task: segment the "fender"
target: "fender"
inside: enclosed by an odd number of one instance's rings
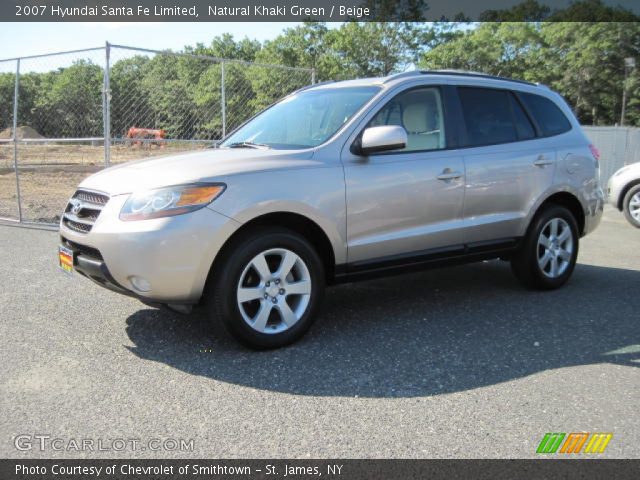
[[[336,263],[342,263],[346,261],[346,242],[344,232],[340,232],[334,223],[320,210],[302,202],[287,200],[271,200],[235,213],[233,217],[233,220],[243,225],[265,215],[277,213],[287,213],[296,214],[306,218],[316,224],[325,233],[331,244]]]
[[[522,225],[522,229],[519,236],[524,236],[535,215],[543,204],[552,196],[559,193],[568,193],[577,199],[582,207],[585,218],[589,213],[587,203],[583,196],[581,195],[580,191],[571,185],[564,184],[562,185],[552,185],[539,196],[536,201],[531,207]]]

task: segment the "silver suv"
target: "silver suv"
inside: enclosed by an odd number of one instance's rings
[[[214,149],[123,164],[100,172],[83,181],[61,218],[60,265],[66,270],[74,270],[103,286],[153,305],[165,304],[179,310],[200,302],[241,342],[255,348],[276,348],[298,339],[310,327],[319,309],[325,286],[428,267],[500,258],[510,260],[516,276],[529,288],[557,289],[570,278],[576,262],[579,238],[598,226],[603,207],[597,154],[561,96],[541,85],[471,73],[416,71],[393,76],[313,85],[291,94],[242,125]]]

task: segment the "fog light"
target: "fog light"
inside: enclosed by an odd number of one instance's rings
[[[145,279],[141,277],[135,276],[130,276],[129,280],[133,288],[137,291],[143,292],[147,292],[151,290],[151,286],[149,282]]]

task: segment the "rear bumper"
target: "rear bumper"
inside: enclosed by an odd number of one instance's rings
[[[605,199],[604,191],[599,187],[595,190],[595,194],[589,199],[585,213],[585,222],[583,235],[589,234],[597,228],[601,221],[604,209]]]

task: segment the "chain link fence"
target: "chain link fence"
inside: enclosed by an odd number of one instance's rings
[[[292,91],[314,82],[313,70],[222,59],[199,55],[174,53],[108,44],[104,47],[5,60],[0,60],[0,220],[57,225],[59,215],[76,186],[87,176],[109,165],[129,160],[208,147],[257,112]],[[640,161],[640,129],[621,127],[585,127],[585,131],[601,152],[601,180],[604,185],[613,173],[623,165]]]
[[[87,176],[107,166],[129,160],[209,147],[254,114],[292,91],[314,82],[313,70],[274,65],[269,65],[190,54],[167,52],[108,44],[104,47],[5,60],[0,60],[0,220],[57,225],[60,213],[77,185]]]

